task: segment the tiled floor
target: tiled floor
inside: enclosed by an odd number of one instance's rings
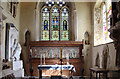
[[[90,79],[90,77],[85,77],[83,78],[79,76],[73,76],[73,79]],[[20,78],[15,78],[18,79],[31,79],[29,78],[31,77],[26,76],[28,77]],[[119,77],[109,77],[109,79],[120,79]],[[50,77],[44,77],[41,79],[50,79]],[[35,78],[31,78],[32,79],[39,79],[39,77],[33,77]],[[102,77],[101,77],[100,79],[106,79]],[[64,79],[70,79],[68,78],[61,78]],[[96,79],[94,76],[92,79]]]
[[[23,78],[21,79],[39,79],[39,77],[31,77],[33,78],[26,76]],[[73,76],[73,79],[79,79],[79,77],[75,76]],[[50,79],[50,77],[42,77],[42,79]],[[70,79],[67,77],[62,77],[62,79]]]
[[[87,78],[83,78],[79,76],[73,76],[73,79],[90,79],[86,77]],[[23,78],[21,79],[29,79],[31,78],[27,76],[26,76]],[[42,77],[42,79],[50,79],[50,77]],[[69,79],[69,77],[62,77],[62,79]],[[32,78],[30,79],[38,79],[40,78],[35,76],[36,77]]]

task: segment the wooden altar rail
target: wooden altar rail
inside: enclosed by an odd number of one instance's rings
[[[52,47],[79,47],[79,51],[80,57],[78,58],[71,59],[69,60],[70,64],[74,65],[76,70],[77,71],[73,73],[73,75],[78,76],[82,75],[81,74],[80,71],[82,63],[83,64],[81,60],[82,56],[83,42],[77,41],[30,41],[28,42],[27,43],[27,51],[28,55],[27,56],[28,59],[27,64],[27,73],[30,77],[30,65],[31,67],[30,62],[30,48],[33,47],[49,47],[47,46]],[[37,66],[40,65],[40,58],[32,58],[32,65],[34,70],[33,73],[34,76],[40,76],[38,74],[39,72],[37,70]],[[52,65],[56,63],[56,60],[53,58],[47,58],[46,61],[47,66],[48,65]],[[66,64],[66,59],[63,59],[63,64]],[[59,65],[60,61],[60,60],[58,59],[57,61]],[[63,74],[65,73],[64,71]]]

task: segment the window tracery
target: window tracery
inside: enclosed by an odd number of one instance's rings
[[[42,13],[41,18],[42,18],[41,29],[40,28],[41,32],[41,40],[50,41],[63,41],[67,40],[65,41],[69,40],[69,10],[67,6],[66,7],[65,3],[62,5],[60,5],[61,3],[60,4],[59,2],[59,6],[57,2],[54,2],[54,5],[53,2],[49,3],[50,2],[46,2],[46,6],[45,4],[43,8],[42,6],[41,15]],[[49,5],[50,4],[52,5]]]

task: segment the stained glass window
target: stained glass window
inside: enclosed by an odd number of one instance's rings
[[[59,11],[57,7],[58,6],[54,6],[51,13],[51,29],[52,31],[51,36],[51,40],[59,40]]]
[[[100,5],[102,5],[98,7],[98,6],[95,7],[95,14],[99,15],[100,14],[99,22],[96,18],[94,24],[94,32],[95,36],[94,34],[94,41],[95,39],[94,44],[95,45],[105,44],[114,41],[109,37],[110,33],[109,31],[108,31],[111,25],[110,23],[110,19],[112,11],[110,10],[112,10],[111,7],[112,9],[111,4],[111,0],[105,0],[105,1],[99,4],[99,5]],[[98,5],[97,2],[96,4],[97,6]],[[97,16],[94,17],[97,18]]]
[[[64,7],[62,10],[61,21],[62,19],[61,24],[61,40],[69,40],[69,21],[68,20],[69,16],[67,15],[69,15],[67,7]]]
[[[42,14],[42,24],[41,31],[42,29],[41,34],[41,38],[42,36],[41,40],[49,40],[49,11],[47,7],[45,7],[44,9],[43,7]]]
[[[60,41],[69,40],[69,19],[68,21],[69,17],[69,13],[68,8],[69,7],[65,6],[65,2],[60,3],[58,4],[57,1],[56,3],[50,2],[46,2],[46,3],[45,7],[44,5],[42,10],[41,13],[41,18],[42,16],[41,25],[41,31],[40,29],[41,37],[40,36],[41,40],[45,40],[48,41],[48,40],[52,41],[56,40],[54,41]],[[63,4],[61,5],[59,5],[59,4]]]

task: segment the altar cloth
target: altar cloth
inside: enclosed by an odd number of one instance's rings
[[[62,70],[60,69],[65,70],[74,70],[72,71],[76,72],[75,69],[76,68],[72,65],[61,65],[63,66],[59,65],[38,65],[37,69],[44,70]]]

